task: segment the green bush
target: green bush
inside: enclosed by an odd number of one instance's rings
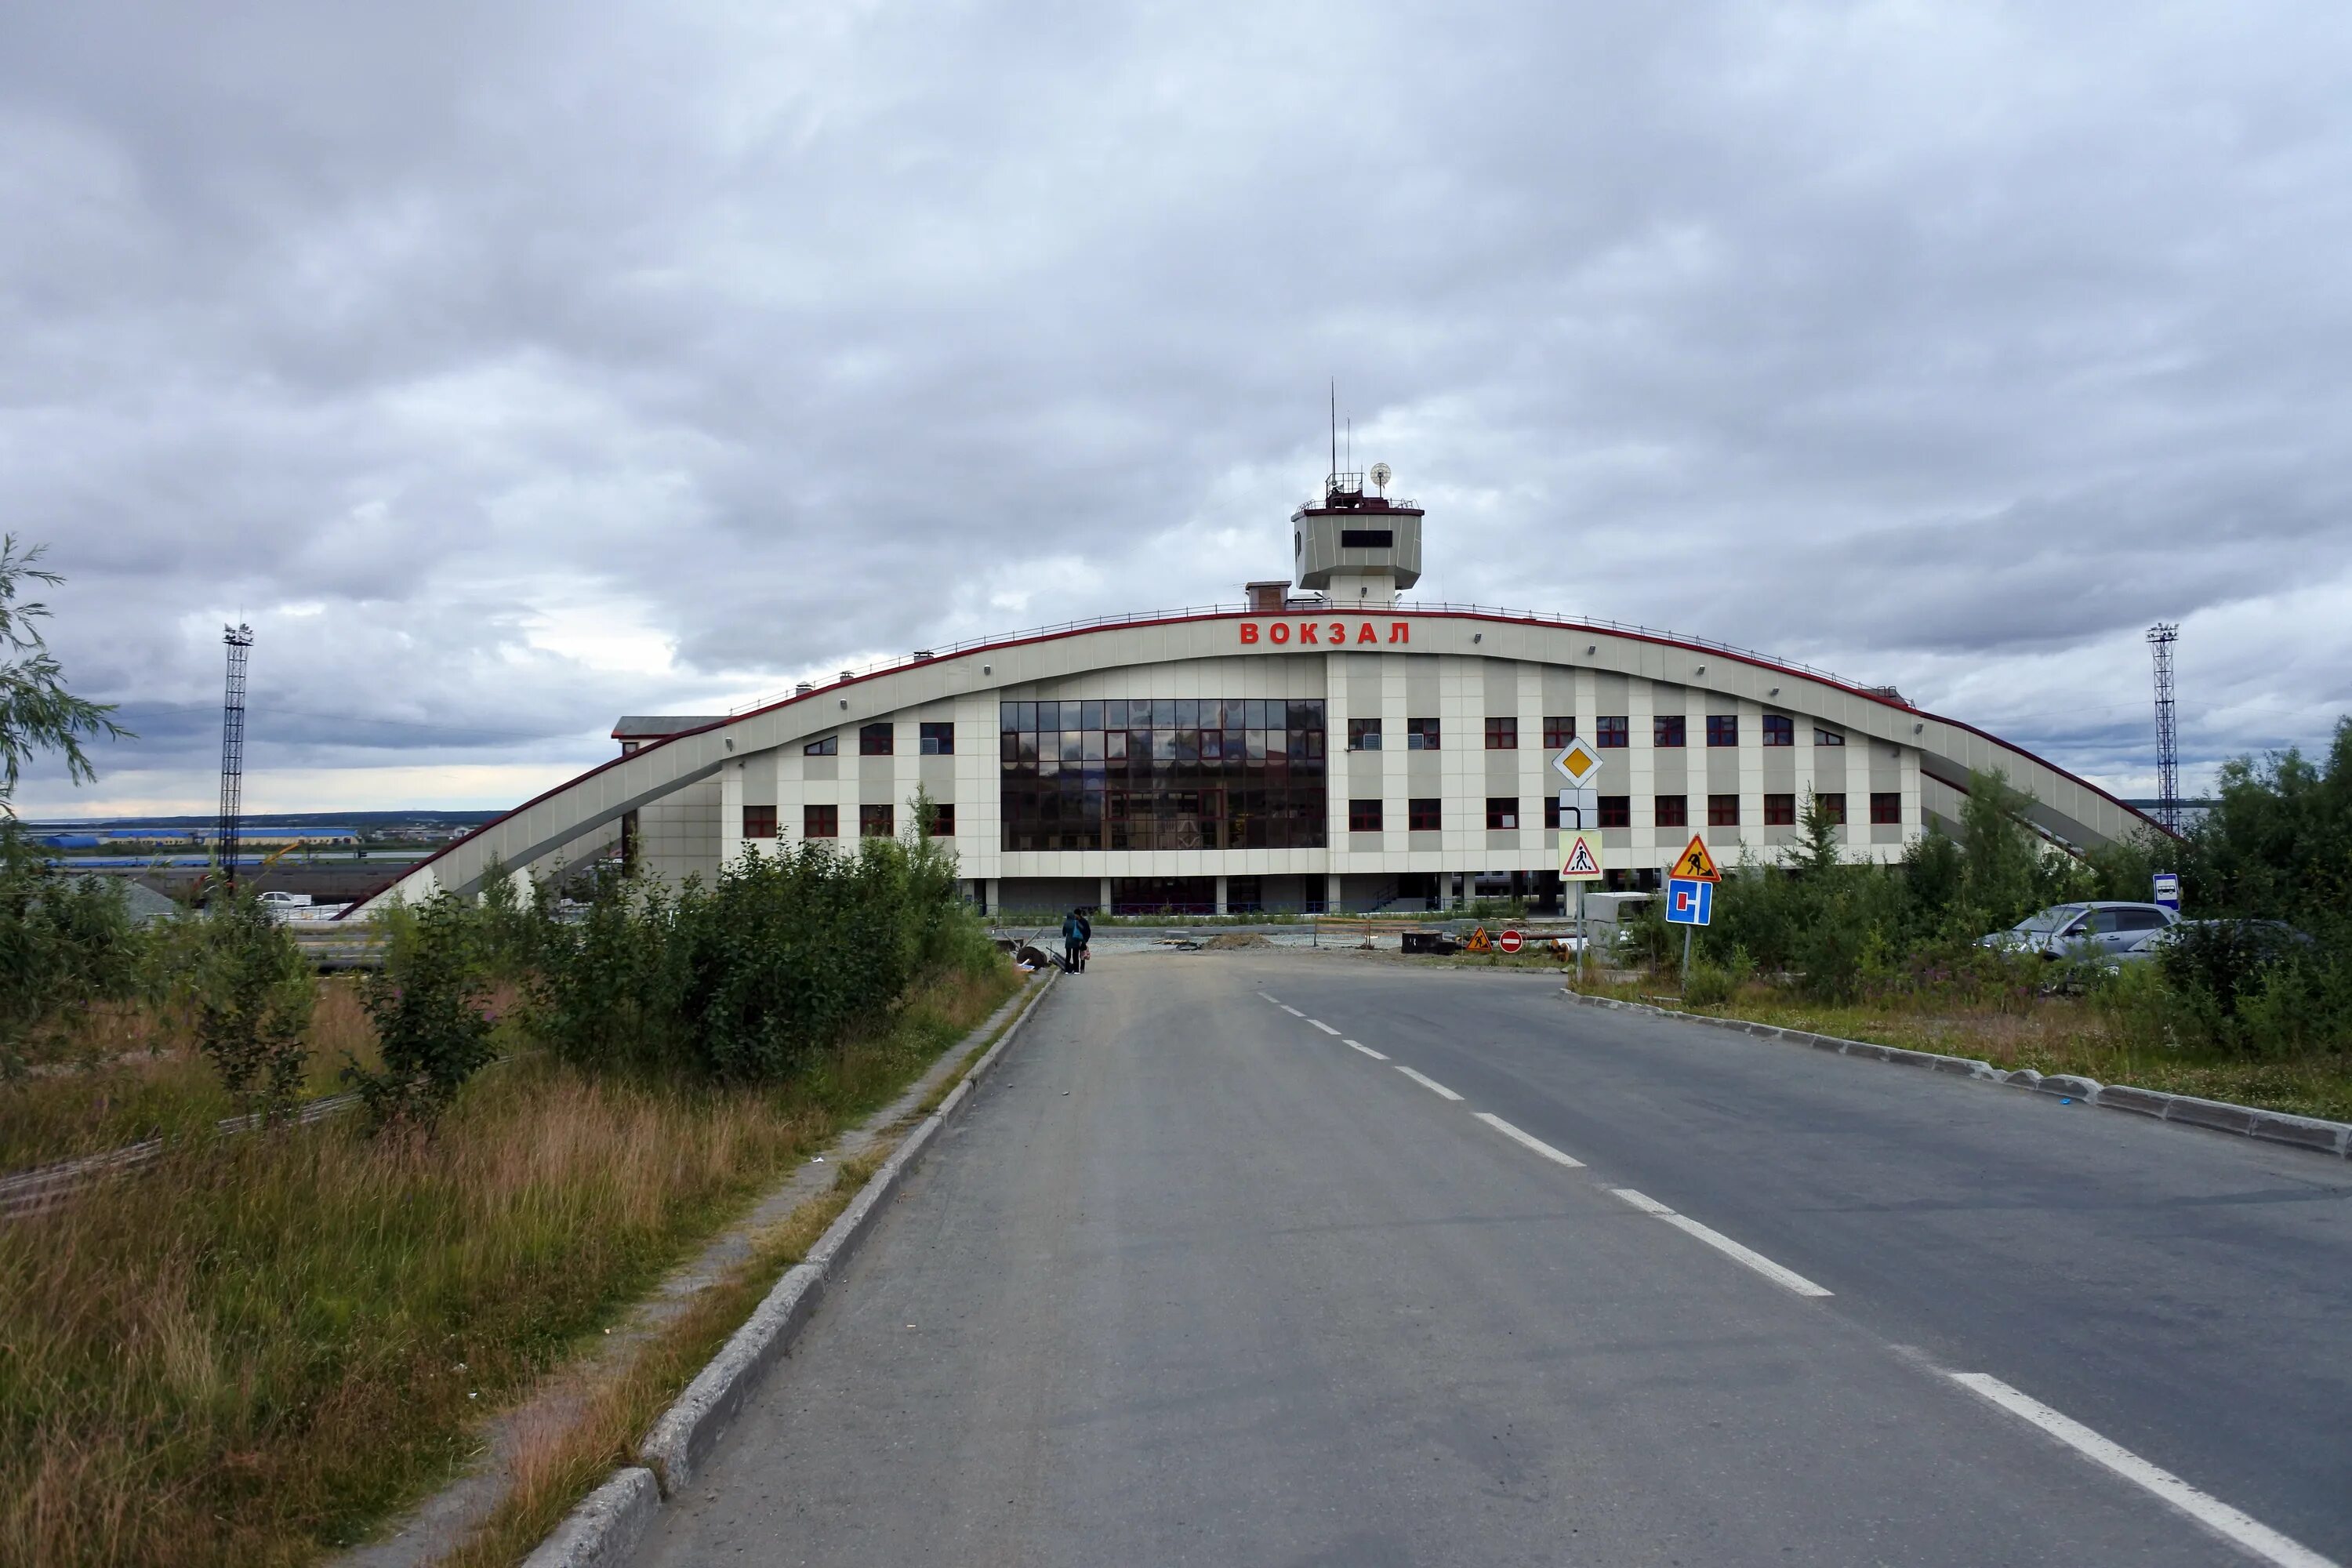
[[[249,891],[215,899],[196,930],[193,974],[197,1042],[228,1091],[250,1112],[278,1120],[292,1111],[306,1073],[309,1053],[306,1037],[315,999],[315,986],[307,961],[274,913]]]
[[[481,973],[478,917],[455,897],[445,892],[403,911],[402,938],[389,953],[385,969],[364,981],[361,998],[378,1036],[381,1068],[372,1069],[347,1059],[342,1076],[358,1089],[376,1126],[425,1126],[436,1121],[467,1079],[495,1057]]]
[[[140,985],[149,943],[129,916],[121,883],[109,878],[59,874],[43,863],[16,820],[0,814],[0,1077],[20,1061],[28,1044],[89,1003],[134,994]]]
[[[600,895],[579,924],[541,923],[540,968],[533,988],[533,1028],[559,1055],[583,1064],[752,1082],[780,1079],[856,1027],[888,1015],[924,972],[945,964],[974,971],[996,961],[995,949],[959,896],[952,854],[917,827],[906,840],[866,839],[847,855],[824,842],[749,847],[708,887],[692,879],[674,896],[651,884],[620,884]],[[919,796],[909,819],[919,826],[929,810]]]

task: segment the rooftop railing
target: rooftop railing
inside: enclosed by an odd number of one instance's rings
[[[1718,640],[1635,623],[1467,603],[1402,600],[1379,608],[1381,614],[1472,615],[1490,619],[1626,635],[1663,640],[1724,654],[1860,689],[1881,691],[1902,700],[1890,688],[1870,688],[1821,668]],[[1100,616],[1055,623],[1010,633],[974,637],[879,661],[860,669],[844,670],[839,680],[817,685],[814,691],[824,691],[845,682],[906,668],[981,648],[1073,633],[1182,619],[1273,614],[1250,608],[1245,603],[1215,605]],[[794,686],[729,708],[730,716],[750,712],[803,694]],[[1286,614],[1320,613],[1293,598]],[[1361,614],[1333,604],[1328,610],[1344,615]]]

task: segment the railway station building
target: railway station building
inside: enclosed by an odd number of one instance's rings
[[[931,804],[930,832],[953,843],[971,898],[987,910],[1246,912],[1443,908],[1475,897],[1520,895],[1540,903],[1559,898],[1557,754],[1580,736],[1602,758],[1595,789],[1609,887],[1652,888],[1696,832],[1726,866],[1786,854],[1809,795],[1834,815],[1849,858],[1894,859],[1933,822],[1955,832],[1971,771],[2000,772],[2032,798],[2033,824],[2055,841],[2084,849],[2147,826],[2148,819],[2101,789],[1959,721],[1917,710],[1898,693],[1703,639],[1557,614],[1415,601],[1425,515],[1374,471],[1336,474],[1290,518],[1291,574],[1247,585],[1241,604],[1102,617],[912,654],[725,715],[626,716],[614,726],[619,755],[422,861],[376,898],[477,889],[490,863],[554,874],[615,847],[647,873],[675,883],[768,846],[905,832],[918,792]]]

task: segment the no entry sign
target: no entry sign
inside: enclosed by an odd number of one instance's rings
[[[1517,953],[1524,944],[1523,933],[1512,929],[1507,929],[1500,933],[1497,943],[1501,952],[1507,954]]]

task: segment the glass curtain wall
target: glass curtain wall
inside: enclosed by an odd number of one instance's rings
[[[1327,815],[1325,705],[1321,700],[1164,700],[1012,701],[1001,704],[1003,847],[1006,851],[1325,847]]]

